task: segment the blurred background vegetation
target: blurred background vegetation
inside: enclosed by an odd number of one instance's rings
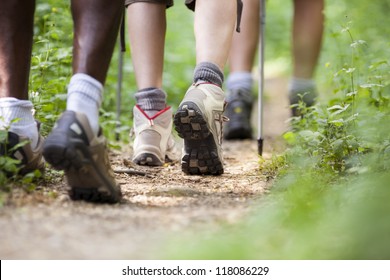
[[[305,118],[291,119],[292,128],[284,137],[289,146],[283,154],[274,156],[270,163],[259,159],[259,172],[277,174],[271,193],[260,199],[250,218],[237,225],[224,225],[213,233],[209,231],[183,234],[181,240],[174,239],[176,246],[162,249],[162,258],[222,259],[390,259],[390,168],[389,51],[390,43],[389,20],[390,0],[367,1],[327,0],[325,9],[326,23],[323,47],[316,77],[321,94],[320,103],[313,108],[306,108]],[[48,132],[58,116],[65,108],[66,87],[71,75],[72,43],[72,25],[68,1],[43,1],[37,0],[35,37],[30,84],[30,95],[36,107],[36,116],[44,124],[44,135]],[[168,10],[168,28],[165,59],[164,88],[169,94],[168,102],[175,109],[191,81],[195,64],[194,39],[192,26],[193,14],[185,8],[179,0],[174,7]],[[292,2],[283,0],[267,1],[266,37],[266,77],[288,77],[291,71],[290,40]],[[128,45],[125,57],[120,126],[117,125],[115,112],[119,48],[115,51],[106,84],[101,120],[106,134],[111,141],[115,141],[115,132],[121,134],[121,141],[128,142],[128,133],[132,124],[133,95],[136,90],[130,52]]]

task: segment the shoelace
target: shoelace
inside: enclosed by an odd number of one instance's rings
[[[228,103],[226,102],[224,102],[224,105],[222,113],[215,114],[215,121],[219,122],[221,132],[218,138],[219,144],[222,145],[223,137],[223,123],[225,122],[229,122],[230,120],[227,116],[223,115],[223,111],[224,112],[226,107]]]

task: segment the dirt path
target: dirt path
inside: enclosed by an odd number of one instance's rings
[[[118,174],[117,178],[121,185],[124,196],[123,203],[116,205],[97,205],[81,202],[74,202],[69,200],[64,189],[66,185],[62,180],[54,185],[42,187],[28,195],[19,190],[13,191],[6,205],[0,209],[0,259],[155,259],[159,248],[167,236],[179,234],[185,230],[215,228],[223,222],[234,223],[248,213],[258,197],[264,194],[269,186],[259,171],[256,140],[224,143],[225,165],[225,173],[219,177],[201,176],[187,176],[182,173],[179,164],[152,169],[135,167],[140,171],[148,172],[149,176]],[[265,108],[265,148],[264,157],[269,158],[274,149],[278,149],[278,138],[286,129],[285,121],[288,117],[286,94],[286,81],[278,79],[266,81],[267,102]],[[130,155],[129,151],[113,153],[112,160],[115,169],[125,168]]]

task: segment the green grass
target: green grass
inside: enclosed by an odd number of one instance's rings
[[[240,223],[228,226],[223,226],[218,230],[211,232],[205,230],[204,235],[197,231],[196,236],[191,233],[187,233],[186,238],[172,240],[176,246],[170,246],[163,257],[168,258],[201,259],[388,259],[390,255],[390,223],[388,219],[390,212],[390,190],[389,185],[390,175],[389,171],[390,157],[376,154],[368,154],[360,158],[361,163],[358,169],[352,170],[349,175],[337,176],[322,169],[317,170],[312,167],[314,163],[306,158],[300,157],[289,160],[289,167],[273,186],[270,194],[258,201],[258,207],[254,208],[250,217]]]

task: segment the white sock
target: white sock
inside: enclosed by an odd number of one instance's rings
[[[7,130],[16,134],[20,136],[24,136],[30,139],[32,147],[36,147],[39,138],[39,134],[36,122],[33,116],[33,105],[31,101],[25,100],[21,100],[11,97],[7,97],[5,98],[0,98],[0,130]]]
[[[68,86],[67,105],[67,110],[84,113],[88,119],[92,129],[97,136],[99,129],[99,109],[101,105],[102,101],[103,91],[103,85],[98,81],[92,77],[86,74],[78,73],[73,75]]]

